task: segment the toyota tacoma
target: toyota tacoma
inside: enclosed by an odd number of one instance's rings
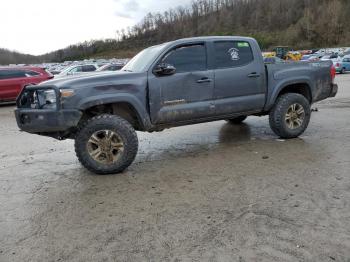
[[[17,99],[16,119],[20,129],[30,133],[48,136],[58,139],[74,139],[77,157],[84,167],[98,174],[106,174],[119,173],[128,167],[136,157],[138,149],[138,139],[135,130],[153,132],[172,127],[219,120],[226,120],[233,124],[239,124],[251,115],[260,116],[269,115],[269,123],[274,133],[280,137],[288,139],[297,137],[304,132],[310,121],[312,103],[335,96],[339,87],[334,83],[335,71],[332,62],[301,62],[265,64],[257,41],[252,38],[228,36],[226,37],[201,37],[182,39],[147,48],[138,54],[119,72],[93,73],[50,80],[35,86],[26,86]]]

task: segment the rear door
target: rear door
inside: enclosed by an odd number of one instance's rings
[[[23,70],[11,69],[7,69],[9,70],[0,70],[0,100],[5,101],[15,100],[18,95],[22,89],[23,86],[26,78],[25,74]]]
[[[213,60],[215,79],[214,97],[215,101],[216,114],[219,115],[259,111],[264,107],[266,90],[265,75],[265,69],[263,61],[260,51],[257,46],[253,46],[247,41],[226,40],[212,41]],[[261,57],[255,57],[258,55]]]
[[[41,73],[31,70],[25,70],[24,72],[26,79],[24,81],[26,82],[23,84],[28,85],[33,84],[37,84],[43,81],[44,79],[43,75]]]
[[[214,78],[213,70],[207,70],[207,48],[205,42],[195,43],[180,45],[173,48],[158,60],[157,64],[164,63],[174,66],[176,69],[176,74],[164,76],[159,76],[149,71],[149,83],[150,105],[151,119],[154,124],[165,124],[203,118],[207,117],[214,114],[213,98]]]

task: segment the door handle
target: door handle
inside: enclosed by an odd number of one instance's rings
[[[260,77],[260,74],[259,74],[255,72],[248,74],[248,77],[252,78],[256,78]]]
[[[205,77],[196,81],[198,83],[202,83],[211,82],[212,80],[212,79]]]

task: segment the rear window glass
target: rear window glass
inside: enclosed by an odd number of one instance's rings
[[[215,53],[215,62],[216,68],[226,68],[242,66],[248,64],[254,60],[253,53],[249,43],[244,41],[219,41],[214,43]]]
[[[33,71],[26,70],[25,73],[26,76],[29,77],[36,76],[40,75],[40,73]]]

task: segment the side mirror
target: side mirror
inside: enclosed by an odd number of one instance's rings
[[[158,64],[153,71],[155,74],[160,75],[171,75],[175,74],[176,70],[176,68],[172,65],[164,63],[160,63],[162,64]]]

